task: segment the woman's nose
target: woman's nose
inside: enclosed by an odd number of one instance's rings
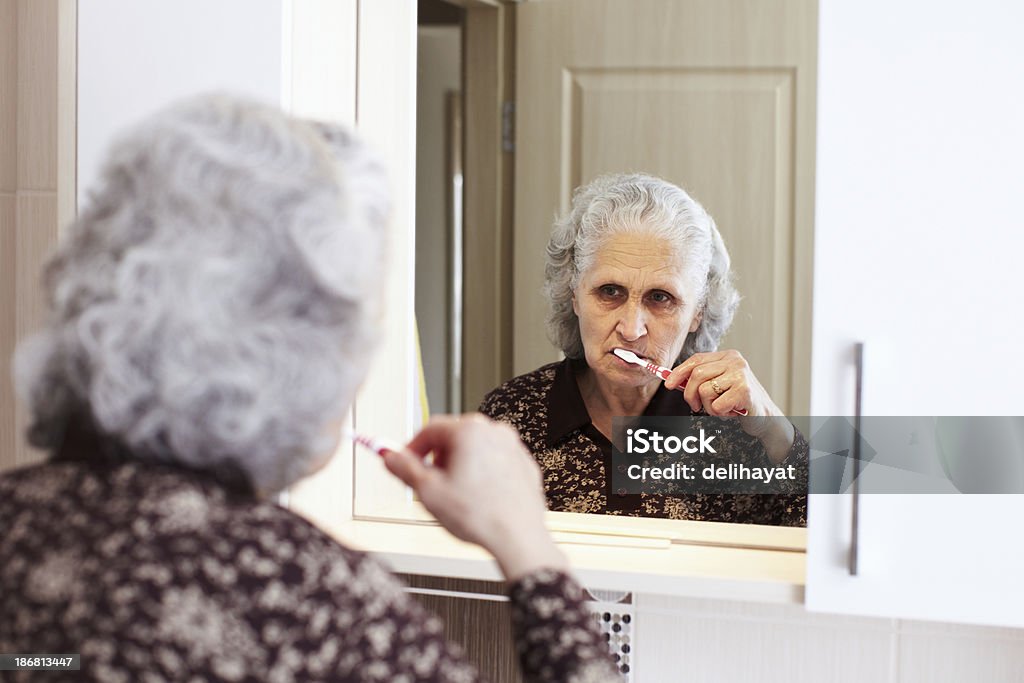
[[[619,335],[626,341],[634,341],[647,334],[645,312],[643,306],[632,303],[627,303],[621,310],[621,315],[616,329]]]

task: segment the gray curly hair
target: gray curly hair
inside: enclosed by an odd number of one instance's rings
[[[30,408],[29,442],[48,450],[58,446],[70,420],[84,416],[140,458],[179,463],[198,469],[240,468],[259,491],[276,492],[306,475],[336,441],[326,428],[350,405],[367,367],[368,349],[376,329],[388,199],[383,169],[366,149],[340,127],[300,122],[272,107],[224,95],[206,95],[166,108],[121,138],[110,151],[97,188],[45,269],[43,280],[51,311],[47,327],[19,346],[13,367],[19,394]]]
[[[643,174],[611,174],[599,177],[575,191],[570,211],[555,221],[547,250],[544,290],[550,305],[547,323],[549,339],[570,358],[582,358],[584,353],[577,316],[573,309],[573,295],[582,275],[592,266],[595,254],[605,240],[615,234],[641,232],[669,241],[683,260],[699,294],[698,308],[703,314],[697,331],[688,335],[677,363],[695,353],[715,350],[732,322],[740,297],[733,284],[729,255],[713,220],[703,207],[679,187],[659,178]]]

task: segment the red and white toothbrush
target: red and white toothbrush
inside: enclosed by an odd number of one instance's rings
[[[626,349],[616,348],[612,352],[620,358],[625,361],[642,367],[650,373],[658,377],[663,381],[667,380],[671,373],[670,369],[656,364],[640,357],[634,353]],[[739,416],[745,416],[748,414],[746,409],[733,409],[732,413]],[[685,383],[675,388],[682,392],[686,385]]]
[[[404,450],[403,446],[391,443],[383,439],[368,436],[356,433],[345,428],[343,435],[352,441],[372,451],[383,457],[388,451],[399,452]]]

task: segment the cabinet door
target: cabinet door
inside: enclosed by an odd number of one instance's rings
[[[912,495],[875,494],[861,496],[859,513],[858,574],[851,577],[847,562],[850,540],[850,500],[848,496],[813,496],[809,506],[808,557],[806,603],[809,610],[941,621],[1024,627],[1024,546],[1018,526],[1024,510],[1020,496]]]
[[[514,261],[514,370],[518,375],[558,358],[544,334],[547,305],[541,294],[545,251],[554,215],[568,209],[573,189],[607,172],[642,171],[661,176],[689,191],[713,215],[730,251],[743,302],[722,348],[739,348],[779,405],[802,415],[808,407],[814,136],[814,105],[817,4],[815,0],[564,0],[517,4]]]
[[[866,3],[821,3],[812,411],[816,416],[850,415],[853,408],[852,343],[865,341],[863,409],[865,415],[1024,415],[1021,300],[1024,295],[1019,255],[1024,249],[1020,213],[1020,159],[1024,157],[1024,107],[1017,88],[1024,51],[1015,28],[1024,20],[1024,8],[990,0],[975,5],[967,24],[955,4],[937,3],[922,12],[908,6],[872,0]],[[813,496],[809,506],[807,605],[814,610],[1024,627],[1024,543],[1019,526],[1024,517],[1024,495],[993,495],[871,495],[860,500],[858,576],[848,574],[851,499],[846,496]],[[981,461],[993,453],[981,446],[971,455]]]

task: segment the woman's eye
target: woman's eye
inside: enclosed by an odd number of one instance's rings
[[[621,288],[614,285],[603,285],[598,288],[598,294],[604,298],[613,298],[618,297],[621,293]]]
[[[673,297],[666,292],[658,291],[650,293],[649,297],[651,301],[657,304],[667,304],[673,302]]]

